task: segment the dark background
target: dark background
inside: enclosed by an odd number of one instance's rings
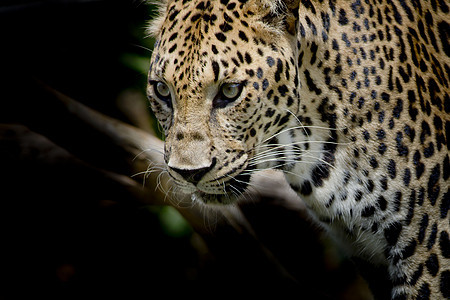
[[[0,141],[0,191],[1,213],[2,282],[0,292],[0,299],[23,299],[31,295],[45,299],[77,299],[119,297],[122,293],[130,298],[149,297],[162,292],[167,296],[179,293],[192,282],[198,281],[199,258],[191,245],[192,231],[188,228],[171,235],[161,224],[160,212],[164,208],[140,207],[112,202],[107,192],[96,189],[93,177],[91,185],[86,185],[85,169],[63,160],[50,163],[41,159],[47,155],[34,148],[23,150],[7,132]],[[30,108],[39,103],[41,95],[30,88],[30,80],[37,79],[85,104],[110,116],[128,121],[116,104],[116,100],[125,89],[134,89],[141,93],[145,92],[146,74],[134,65],[140,63],[143,70],[150,56],[151,39],[145,39],[145,27],[153,8],[142,1],[63,1],[14,1],[0,1],[0,85],[3,91],[0,109],[0,123],[25,124],[31,119],[40,117]],[[76,128],[69,131],[76,134]]]
[[[87,102],[92,106],[113,116],[120,116],[111,103],[124,88],[135,87],[142,89],[145,85],[146,73],[139,74],[130,67],[130,59],[125,55],[130,54],[144,58],[149,58],[151,53],[152,39],[146,39],[145,27],[152,13],[152,6],[141,0],[58,0],[36,1],[13,0],[0,2],[2,50],[9,54],[2,57],[9,66],[21,75],[35,76],[79,101]]]

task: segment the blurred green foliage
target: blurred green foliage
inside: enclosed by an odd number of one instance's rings
[[[170,206],[163,206],[161,207],[149,207],[150,210],[158,215],[161,226],[164,232],[168,235],[175,238],[185,237],[190,236],[193,232],[189,224],[181,215],[176,209]]]
[[[142,56],[136,53],[124,53],[121,57],[121,61],[123,65],[141,74],[145,74],[149,70],[148,69],[150,58],[149,56]]]

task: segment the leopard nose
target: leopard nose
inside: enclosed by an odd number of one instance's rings
[[[198,168],[194,169],[183,169],[171,167],[170,168],[174,171],[180,175],[187,181],[193,184],[197,184],[209,171],[213,169],[216,163],[216,158],[213,158],[212,163],[207,167]]]

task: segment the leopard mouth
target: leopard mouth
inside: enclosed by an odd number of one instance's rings
[[[209,193],[199,190],[195,191],[191,196],[191,199],[195,202],[199,201],[205,204],[219,204],[224,205],[231,204],[237,201],[245,192],[249,184],[250,178],[250,172],[245,171],[233,177],[229,181],[225,183],[225,186],[221,188],[222,193]]]

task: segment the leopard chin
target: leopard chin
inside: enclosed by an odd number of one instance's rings
[[[199,190],[198,190],[191,194],[191,199],[195,202],[199,202],[203,204],[210,205],[227,205],[235,203],[244,195],[250,183],[251,174],[249,175],[250,171],[247,170],[242,173],[237,175],[228,181],[223,189],[223,193],[209,193]]]
[[[228,205],[234,203],[239,199],[235,196],[231,194],[209,194],[204,192],[198,191],[191,194],[191,200],[196,203],[199,203],[207,205]]]

